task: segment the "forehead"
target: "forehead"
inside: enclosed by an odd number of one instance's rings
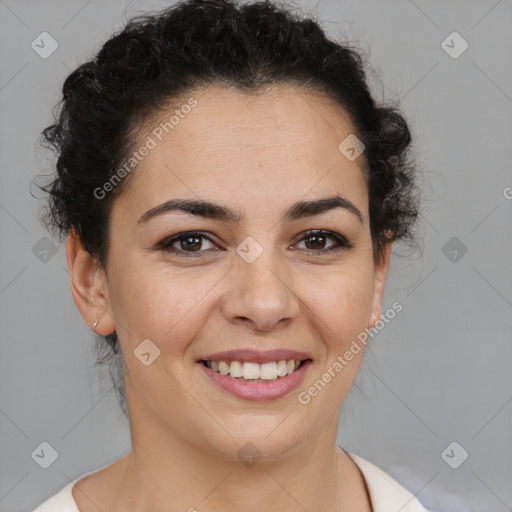
[[[363,169],[365,165],[363,154],[354,161],[348,160],[339,150],[340,143],[355,131],[348,115],[330,99],[319,94],[291,87],[266,89],[255,93],[245,93],[225,87],[217,86],[196,90],[154,115],[141,126],[132,149],[136,151],[144,146],[151,147],[139,161],[121,198],[140,208],[146,208],[174,197],[226,198],[232,201],[253,198],[268,204],[272,199],[285,201],[305,196],[309,191],[313,196],[337,193],[344,195],[349,194],[364,207],[367,192]]]

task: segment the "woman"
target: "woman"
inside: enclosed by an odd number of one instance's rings
[[[113,463],[78,478],[37,508],[37,512],[198,510],[390,512],[426,510],[411,493],[370,462],[336,446],[339,408],[353,383],[364,353],[364,335],[381,320],[382,300],[393,241],[411,239],[418,211],[413,165],[408,153],[411,134],[397,109],[376,104],[370,95],[359,54],[328,39],[315,21],[299,18],[269,2],[237,6],[228,0],[189,0],[156,14],[137,17],[104,45],[95,58],[79,67],[65,80],[60,118],[44,131],[44,140],[58,151],[57,175],[49,187],[48,224],[68,237],[67,254],[73,297],[82,316],[113,354],[122,355],[124,386],[118,390],[129,417],[133,450]]]

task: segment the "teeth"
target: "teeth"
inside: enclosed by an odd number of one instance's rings
[[[259,371],[260,377],[258,377],[264,380],[272,380],[278,377],[278,367],[277,369],[278,364],[275,362],[269,362],[271,363],[266,363],[259,365],[260,367]]]
[[[241,363],[237,361],[233,361],[232,363],[231,361],[229,373],[231,377],[236,377],[236,378],[244,376],[244,378],[253,378],[251,377],[246,377],[244,373],[245,371]]]
[[[230,377],[236,377],[243,376],[243,378],[247,380],[252,379],[260,379],[260,366],[258,363],[248,362],[243,362],[243,372],[242,370],[243,375],[239,375],[233,374],[232,368],[235,364],[235,369],[237,363],[240,364],[239,362],[233,361],[230,366]]]
[[[288,372],[287,373],[288,366],[286,361],[282,360],[278,362],[277,367],[278,376],[281,377],[282,377],[286,376]],[[293,363],[294,363],[294,361],[290,361]]]
[[[278,361],[260,364],[252,362],[247,362],[233,361],[229,362],[223,361],[207,361],[206,365],[213,370],[223,375],[229,375],[234,378],[242,378],[245,380],[274,380],[279,377],[283,377],[294,372],[300,366],[300,360],[282,360]]]
[[[225,362],[224,361],[220,361],[218,365],[219,368],[218,369],[221,374],[221,375],[225,375],[229,374],[230,370],[230,366]]]

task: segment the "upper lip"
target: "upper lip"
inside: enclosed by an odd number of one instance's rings
[[[311,359],[311,356],[307,353],[284,349],[278,349],[265,351],[261,351],[250,349],[237,349],[210,354],[200,358],[200,360],[211,361],[229,361],[252,362],[261,364],[263,363],[284,360],[301,360]]]

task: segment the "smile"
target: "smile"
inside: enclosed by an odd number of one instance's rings
[[[224,375],[228,375],[233,378],[246,382],[259,382],[274,381],[293,373],[300,365],[303,362],[299,360],[281,360],[260,364],[253,362],[227,361],[203,361],[203,364],[214,371]]]
[[[304,360],[281,360],[262,363],[234,361],[216,361],[200,360],[196,365],[208,379],[212,383],[219,389],[243,400],[258,401],[276,400],[289,394],[300,386],[304,379],[306,374],[312,363],[311,359]]]

